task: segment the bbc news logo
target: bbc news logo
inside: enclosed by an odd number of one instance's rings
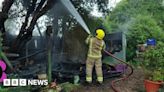
[[[4,79],[3,84],[3,86],[30,86],[28,85],[32,86],[36,86],[39,85],[44,86],[48,85],[48,80],[43,80],[33,79],[29,80],[25,79]]]
[[[42,85],[40,86],[44,85],[42,86],[46,85],[44,86],[48,85],[48,80],[45,80],[31,79],[26,80],[28,79],[7,79],[7,76],[5,72],[6,68],[6,65],[4,61],[0,60],[0,83],[4,82],[3,83],[3,86],[24,86],[33,85],[31,86]]]

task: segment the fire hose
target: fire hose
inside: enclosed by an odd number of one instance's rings
[[[133,67],[131,65],[124,61],[116,57],[112,54],[109,52],[105,50],[104,51],[105,53],[115,59],[118,60],[118,61],[123,63],[130,67],[131,70],[129,74],[128,75],[118,79],[113,80],[111,85],[113,90],[115,91],[113,92],[119,92],[121,91],[117,91],[119,90],[115,88],[114,84],[117,82],[119,82],[119,81],[128,79],[133,73]]]

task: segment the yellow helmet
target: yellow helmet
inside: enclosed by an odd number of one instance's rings
[[[97,38],[102,40],[104,38],[105,34],[106,33],[102,30],[104,29],[97,29],[96,32],[96,36]]]

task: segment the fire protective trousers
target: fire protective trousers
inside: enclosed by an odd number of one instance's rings
[[[94,65],[95,67],[95,68],[97,76],[97,81],[102,83],[103,82],[103,78],[102,67],[102,63],[101,58],[94,58],[88,57],[86,63],[86,81],[88,82],[92,82],[92,73]]]

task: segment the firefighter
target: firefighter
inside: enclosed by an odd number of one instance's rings
[[[105,41],[104,43],[103,39],[105,35],[105,33],[103,29],[96,29],[96,36],[93,36],[95,37],[89,35],[86,40],[86,45],[87,43],[89,47],[86,63],[86,81],[89,83],[93,82],[92,81],[92,72],[94,65],[95,67],[95,68],[97,76],[97,81],[101,84],[103,81],[102,65],[102,59],[101,61],[102,55],[102,53],[101,53],[104,48],[105,50]]]

